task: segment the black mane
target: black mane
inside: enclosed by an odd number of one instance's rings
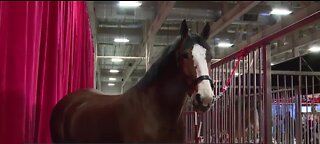
[[[170,60],[170,56],[172,56],[175,54],[173,53],[175,49],[181,46],[181,38],[179,35],[173,43],[167,46],[160,57],[155,61],[146,73],[144,77],[135,85],[138,87],[142,87],[147,85],[151,83],[149,82],[155,81],[158,79],[161,72],[169,62],[173,62],[168,60]],[[190,48],[196,43],[202,46],[208,50],[209,51],[210,51],[210,47],[208,45],[205,40],[202,39],[200,35],[190,33],[188,37],[185,40],[183,46],[185,49]],[[209,54],[209,55],[211,59],[211,55],[210,52],[206,53]]]

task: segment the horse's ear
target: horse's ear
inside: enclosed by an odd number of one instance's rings
[[[180,34],[182,38],[183,36],[183,38],[187,36],[188,32],[188,27],[185,19],[184,19],[181,24],[180,29]]]
[[[210,27],[209,22],[207,22],[201,33],[201,35],[203,38],[203,39],[207,40],[209,36],[210,31]]]

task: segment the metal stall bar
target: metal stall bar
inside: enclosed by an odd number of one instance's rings
[[[213,133],[214,133],[213,136],[213,142],[217,143],[217,136],[218,138],[217,129],[218,120],[217,113],[217,105],[216,103],[211,111],[211,113],[213,113],[214,126]],[[217,90],[218,92],[218,85],[217,68],[214,68],[214,72],[216,72],[212,74],[214,77],[214,82],[215,80],[214,87],[214,94],[216,95],[218,94]]]
[[[281,143],[282,142],[281,127],[281,121],[282,123],[280,116],[281,118],[281,102],[279,102],[281,100],[280,96],[280,92],[278,91],[275,94],[277,103],[278,103],[279,107],[276,108],[276,112],[278,113],[276,116],[276,141],[277,143]],[[277,86],[276,86],[279,91],[280,87],[279,89],[279,75],[276,75],[276,81],[277,85],[276,83]]]
[[[241,93],[241,89],[240,88],[241,84],[240,71],[241,73],[240,65],[239,63],[238,68],[238,70],[237,68],[239,74],[238,79],[238,90],[237,101],[238,99],[237,108],[237,113],[238,115],[237,120],[238,118],[237,123],[238,123],[237,125],[238,127],[236,133],[237,131],[237,142],[240,143],[241,143],[241,119],[240,120],[241,114],[241,104],[240,106],[241,100],[241,96],[240,98]],[[240,62],[240,59],[239,60]]]
[[[315,117],[316,119],[315,111],[312,109],[313,122],[312,125],[313,126],[312,133],[313,144],[317,143],[316,142],[316,129],[315,131],[316,127],[316,124],[315,120],[316,122]],[[311,108],[315,107],[314,100],[313,102],[314,98],[314,77],[313,75],[311,80],[312,82],[312,89],[311,91],[312,95],[312,99],[313,99],[311,103]]]
[[[253,56],[253,68],[252,66],[253,72],[253,88],[254,98],[253,96],[254,100],[253,98],[254,108],[256,112],[257,106],[257,101],[256,97],[257,95],[256,91],[257,89],[256,84],[257,86],[256,77],[256,52],[258,50],[255,50]],[[257,117],[255,112],[254,114],[254,121],[255,119],[253,126],[253,143],[255,144],[256,142],[256,123],[257,119],[256,119]]]
[[[225,101],[226,97],[225,96],[221,98],[222,112],[221,111],[222,117],[222,122],[221,120],[222,124],[222,127],[220,131],[221,131],[222,136],[222,140],[221,142],[225,143],[225,120],[226,122],[225,115]],[[221,65],[222,69],[222,88],[225,84],[225,73],[224,69],[225,70],[224,68],[226,63],[225,63]]]
[[[287,94],[286,77],[288,76],[284,75],[283,76],[283,87],[285,91],[283,92],[285,101],[285,112],[284,125],[285,133],[284,131],[285,137],[284,143],[290,143],[290,132],[289,128],[290,128],[289,126],[291,121],[290,120],[290,113],[288,117],[287,113],[288,111],[288,105],[289,107],[290,103],[288,103],[288,99],[289,99]]]
[[[311,143],[310,136],[310,130],[309,132],[310,127],[309,120],[310,118],[308,106],[309,106],[307,102],[307,104],[306,114],[306,130],[305,128],[306,136],[305,134],[306,143]],[[304,76],[305,82],[304,87],[305,85],[305,95],[304,95],[306,100],[308,103],[308,92],[307,87],[308,89],[307,80],[307,76]]]
[[[218,101],[215,106],[215,117],[216,121],[215,126],[215,142],[217,143],[219,142],[220,132],[218,131],[220,127],[220,110],[218,109],[220,106],[220,102]],[[213,74],[216,76],[216,80],[215,78],[216,82],[217,80],[215,90],[215,95],[218,95],[218,91],[220,88],[219,79],[217,79],[221,77],[219,77],[220,75],[220,70],[218,66],[217,68],[214,69],[217,69],[217,73]]]
[[[245,143],[245,129],[246,129],[245,125],[245,121],[244,119],[246,115],[245,112],[245,104],[246,106],[245,102],[246,88],[245,90],[246,86],[246,77],[245,66],[245,62],[243,62],[242,65],[243,66],[242,73],[243,74],[242,77],[243,86],[242,89],[242,105],[240,106],[242,106],[241,110],[242,108],[241,124],[242,131],[241,132],[241,143]],[[244,55],[243,59],[246,60],[246,58]]]
[[[272,137],[271,133],[272,133],[271,129],[272,125],[271,118],[272,118],[271,111],[272,107],[271,106],[272,101],[271,103],[272,98],[270,97],[271,93],[271,72],[270,74],[271,68],[271,51],[270,47],[266,47],[266,45],[264,45],[262,49],[263,51],[263,64],[264,84],[263,82],[264,87],[264,91],[263,95],[264,101],[264,117],[265,115],[264,124],[264,143],[271,143],[272,141]]]
[[[231,107],[228,108],[231,108],[231,121],[230,119],[231,123],[230,134],[230,139],[231,137],[230,143],[235,143],[235,133],[234,135],[235,127],[235,121],[233,120],[237,119],[235,117],[235,89],[236,91],[235,86],[235,77],[232,77],[231,86],[232,84],[232,89],[229,90],[233,90],[231,92]],[[232,62],[233,65],[230,65],[230,71],[234,66],[235,64],[236,66],[236,62],[234,59]]]
[[[301,104],[301,75],[299,75],[298,78],[298,91],[297,89],[298,94],[296,96],[296,125],[295,123],[296,127],[296,142],[298,143],[302,143],[302,136],[301,134],[302,128],[300,124],[301,124],[301,108],[300,110]],[[301,71],[301,57],[299,57],[299,71]]]

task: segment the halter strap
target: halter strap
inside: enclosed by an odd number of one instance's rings
[[[194,80],[193,85],[197,85],[198,84],[202,81],[205,80],[209,80],[210,85],[213,90],[213,82],[208,75],[203,75]]]

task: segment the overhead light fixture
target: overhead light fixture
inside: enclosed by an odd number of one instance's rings
[[[271,63],[271,66],[275,65],[273,64],[275,63]]]
[[[142,3],[138,1],[120,1],[118,4],[119,7],[128,8],[134,8],[138,7],[142,5]]]
[[[226,42],[220,42],[219,44],[218,42],[218,47],[224,48],[231,47],[233,44]]]
[[[119,70],[112,69],[108,72],[113,73],[119,73]]]
[[[123,60],[124,59],[116,58],[112,58],[111,61],[114,62],[122,62]]]
[[[270,16],[270,13],[261,13],[258,15],[265,16]]]
[[[275,8],[271,10],[273,11],[270,12],[270,14],[277,15],[288,15],[292,13],[293,12],[287,9]]]
[[[116,81],[116,78],[110,77],[109,80],[112,81]]]
[[[126,43],[130,41],[126,38],[116,38],[115,37],[114,42],[121,43]]]
[[[112,83],[108,83],[108,86],[114,86],[116,84]]]
[[[237,76],[240,74],[236,72],[234,75]]]
[[[318,46],[311,46],[313,47],[309,48],[309,51],[312,52],[320,52],[320,47]]]

